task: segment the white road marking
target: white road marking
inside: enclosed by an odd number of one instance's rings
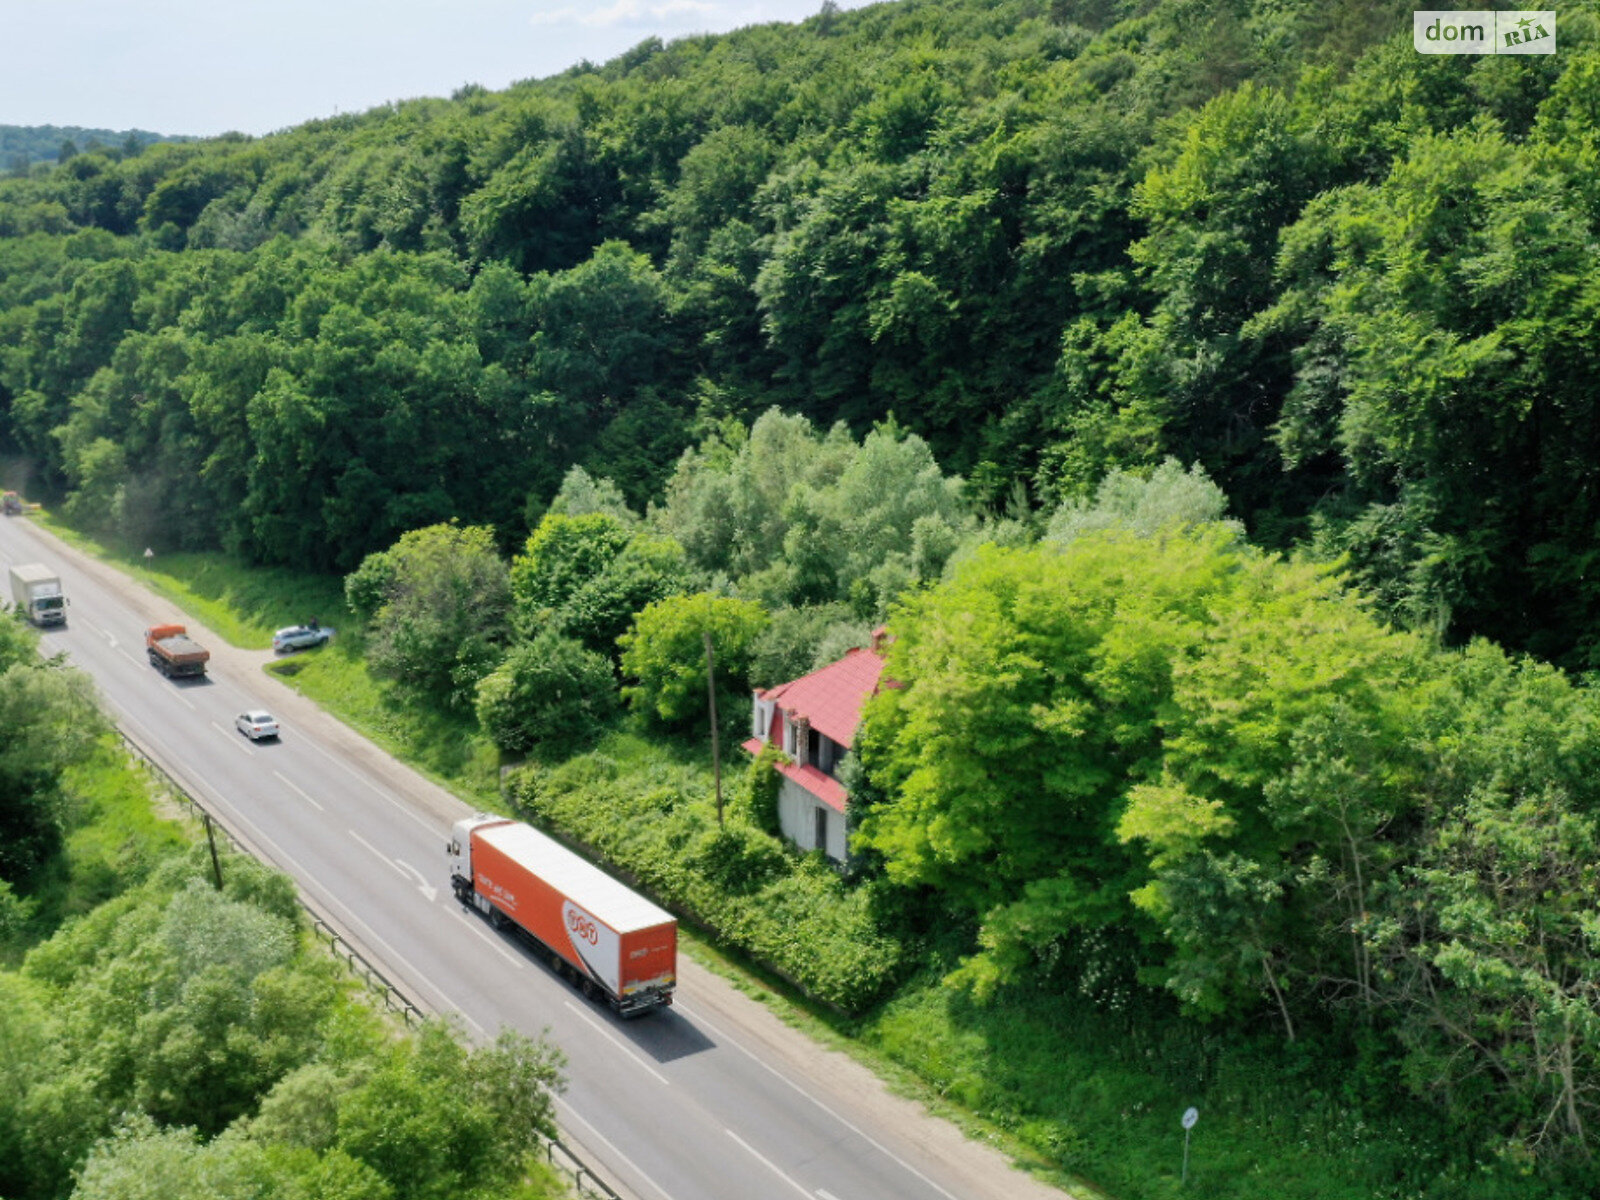
[[[526,965],[524,960],[511,953],[492,936],[481,927],[481,922],[463,911],[458,910],[458,914],[472,932],[482,939],[498,953],[514,965],[519,967]]]
[[[670,1086],[670,1080],[652,1068],[636,1053],[591,1017],[570,1001],[563,1001],[566,1007],[635,1062],[644,1070],[664,1085]]]
[[[741,1138],[731,1129],[725,1129],[726,1133],[750,1154],[803,1195],[809,1199],[811,1195],[809,1191],[784,1172],[768,1159],[757,1151]]]
[[[824,1189],[818,1188],[815,1194],[822,1200],[839,1200],[833,1194]]]
[[[324,806],[275,769],[272,774],[318,811],[325,811]]]
[[[93,622],[81,616],[73,618],[73,624],[86,626],[107,641],[111,647],[117,647],[118,643],[114,636],[107,630],[99,626]]]
[[[422,827],[431,835],[438,836],[439,830],[434,824],[424,819],[413,810],[344,761],[313,741],[307,743],[328,759],[343,769],[359,782],[371,790]]]
[[[557,1105],[566,1112],[569,1120],[582,1124],[588,1131],[590,1137],[604,1146],[613,1159],[622,1163],[640,1179],[647,1183],[666,1200],[673,1200],[672,1196],[658,1183],[642,1170],[627,1156],[589,1122],[579,1115],[567,1100],[557,1097]]]
[[[675,1001],[674,1007],[697,1023],[711,1029],[721,1041],[735,1047],[756,1063],[779,1079],[932,1189],[950,1200],[960,1199],[938,1184],[866,1132],[759,1057],[737,1040],[730,1037],[713,1023],[687,1009],[680,1003]]]
[[[246,745],[238,740],[237,734],[231,734],[214,720],[211,725],[228,740],[231,745],[243,752],[248,756],[253,756],[254,748]]]
[[[406,874],[396,863],[353,829],[346,831],[360,844],[391,867],[404,878]]]
[[[437,895],[437,889],[429,883],[427,877],[422,872],[405,861],[396,859],[395,863],[402,871],[410,876],[418,883],[419,889],[430,903],[435,902]]]
[[[173,689],[172,694],[182,703],[193,711],[197,711],[196,706],[185,697],[181,690]]]
[[[349,834],[371,852],[395,869],[402,877],[418,884],[419,888],[431,904],[435,899],[437,894],[436,889],[427,883],[427,878],[419,870],[400,860],[389,858],[354,830],[350,829]]]

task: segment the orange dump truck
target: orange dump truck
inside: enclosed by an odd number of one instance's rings
[[[146,629],[145,638],[149,661],[168,678],[203,676],[210,652],[188,637],[184,625],[159,625]]]
[[[622,1016],[639,1015],[671,1004],[676,980],[676,921],[670,914],[540,832],[523,823],[481,814],[455,823],[449,849],[453,892],[461,903],[486,915],[497,928],[512,928],[531,939],[559,973],[575,981],[590,998],[603,997]]]

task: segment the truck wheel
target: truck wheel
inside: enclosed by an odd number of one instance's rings
[[[551,965],[557,975],[564,978],[566,977],[568,968],[565,959],[558,953],[552,952],[550,956]]]
[[[507,919],[499,909],[491,906],[489,910],[489,920],[492,927],[497,930],[502,930],[507,923]]]
[[[596,998],[597,990],[593,981],[586,977],[581,980],[580,989],[585,998],[592,1001]]]

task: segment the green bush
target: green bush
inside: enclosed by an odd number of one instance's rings
[[[634,877],[663,904],[708,925],[730,945],[752,956],[817,1000],[846,1011],[862,1011],[889,988],[907,960],[906,946],[881,919],[873,888],[851,888],[821,855],[797,856],[771,836],[736,819],[720,830],[710,812],[703,773],[667,766],[628,771],[602,754],[578,757],[554,769],[520,768],[507,776],[508,795],[516,809],[534,821],[565,832]]]
[[[734,788],[730,800],[730,812],[739,820],[775,838],[780,832],[778,801],[781,779],[776,769],[777,764],[791,761],[777,745],[766,743],[747,769],[738,786]]]
[[[523,553],[513,560],[510,575],[516,625],[521,636],[529,636],[544,626],[580,588],[601,574],[629,543],[629,533],[621,521],[610,515],[596,512],[574,517],[556,513],[546,515],[527,540]]]
[[[778,879],[790,869],[789,860],[781,843],[763,832],[743,824],[735,822],[705,832],[692,848],[688,865],[703,878],[730,895],[750,895]]]
[[[389,549],[367,556],[345,582],[348,605],[367,620],[367,659],[375,671],[421,692],[445,697],[447,704],[469,707],[477,684],[495,665],[509,629],[511,577],[495,546],[492,531],[486,527],[462,527],[451,522],[408,531]]]
[[[513,753],[524,753],[542,745],[579,746],[588,742],[615,711],[617,700],[616,681],[608,661],[572,639],[548,632],[514,649],[502,665],[478,682],[476,708],[479,722],[498,747]]]

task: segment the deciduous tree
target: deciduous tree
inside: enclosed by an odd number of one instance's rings
[[[487,527],[460,527],[452,523],[431,526],[408,533],[387,550],[369,556],[346,580],[346,593],[352,608],[370,622],[369,655],[376,667],[403,682],[437,696],[449,704],[470,704],[477,681],[492,668],[509,633],[510,575]]]

